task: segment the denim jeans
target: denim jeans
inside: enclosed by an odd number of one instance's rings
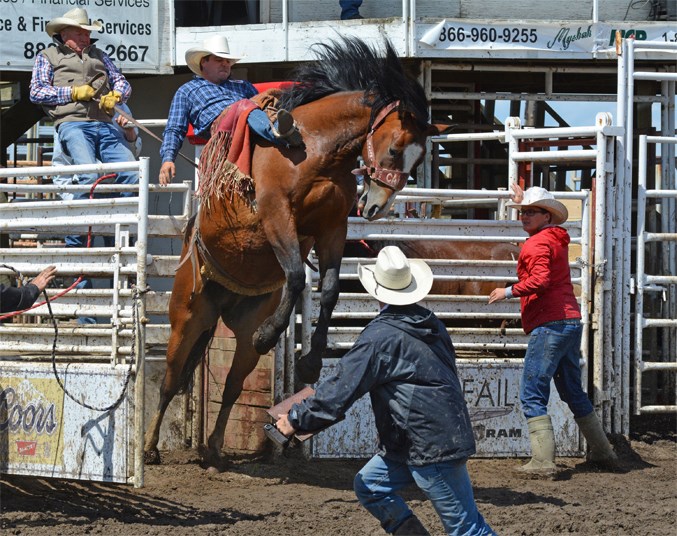
[[[86,122],[65,122],[58,126],[58,136],[61,143],[62,149],[75,165],[103,163],[128,162],[136,160],[121,132],[111,123],[90,121]],[[118,172],[114,184],[139,184],[138,172]],[[66,247],[86,247],[86,235],[67,235],[65,239]],[[78,174],[77,179],[77,184],[92,184],[99,178],[95,172],[91,174]],[[89,198],[89,192],[78,192],[72,194],[72,199],[78,199]],[[78,284],[78,288],[92,288],[91,280],[84,279]],[[95,319],[88,317],[79,317],[78,323],[88,324],[95,323]],[[106,246],[112,245],[113,237],[103,237]],[[134,196],[134,192],[123,192],[120,196]]]
[[[453,535],[481,536],[495,534],[478,511],[474,500],[472,487],[467,470],[465,459],[418,466],[410,465],[389,460],[380,455],[376,455],[359,471],[354,480],[354,490],[361,504],[374,516],[378,519],[386,532],[392,533],[408,518],[414,514],[403,499],[395,493],[414,482],[425,494],[431,502],[443,524],[446,534]]]
[[[136,160],[121,132],[109,122],[66,122],[61,124],[58,129],[58,135],[62,145],[62,149],[75,165],[102,163],[129,162]],[[138,184],[138,172],[118,172],[114,184]],[[65,236],[66,247],[86,247],[86,237],[78,235]],[[80,174],[77,178],[78,184],[93,184],[98,178],[97,173],[91,174]],[[89,198],[89,192],[77,192],[72,195],[72,199],[78,199]],[[121,197],[135,195],[131,192],[120,193]]]
[[[341,19],[344,20],[353,18],[359,14],[359,8],[362,4],[362,0],[339,0],[339,4],[341,8]]]
[[[276,137],[272,129],[270,120],[267,114],[262,110],[258,108],[254,108],[249,114],[247,118],[247,123],[254,132],[266,140],[276,145],[286,146],[285,142]]]
[[[550,383],[553,378],[560,397],[569,407],[575,418],[583,417],[593,412],[593,407],[582,387],[580,363],[580,347],[582,327],[578,321],[568,321],[560,323],[551,323],[540,326],[532,331],[525,356],[524,367],[520,389],[520,398],[523,412],[527,419],[547,414],[547,406],[550,394]]]

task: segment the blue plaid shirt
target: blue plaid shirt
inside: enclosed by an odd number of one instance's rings
[[[52,66],[43,54],[38,54],[33,68],[30,86],[30,99],[32,103],[49,106],[53,106],[66,104],[72,101],[72,86],[66,86],[58,87],[53,85],[54,71]],[[122,97],[122,102],[126,102],[131,94],[131,86],[126,79],[105,53],[102,53],[103,62],[106,68],[107,72],[108,81],[111,88],[121,93]]]
[[[198,136],[206,139],[210,138],[210,128],[212,123],[225,108],[236,101],[256,95],[258,91],[250,82],[243,80],[228,80],[218,85],[196,76],[180,87],[174,97],[171,104],[167,124],[163,134],[164,138],[160,151],[162,162],[175,161],[178,153],[187,133],[189,123],[193,125],[194,133]]]

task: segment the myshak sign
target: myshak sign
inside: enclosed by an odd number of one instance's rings
[[[52,19],[63,16],[66,12],[78,7],[86,9],[91,22],[100,21],[103,28],[90,36],[97,41],[97,47],[106,52],[117,66],[124,72],[159,73],[163,64],[160,44],[163,25],[160,20],[159,3],[155,0],[0,0],[0,70],[26,71],[32,69],[37,53],[54,44],[46,32],[46,25]]]
[[[422,55],[436,57],[477,57],[496,58],[501,57],[555,58],[559,59],[572,58],[614,57],[616,31],[620,31],[621,37],[632,38],[645,44],[677,42],[677,29],[674,24],[664,23],[623,22],[593,23],[576,21],[565,24],[542,21],[495,22],[446,19],[434,25],[417,25],[418,39],[418,52]]]

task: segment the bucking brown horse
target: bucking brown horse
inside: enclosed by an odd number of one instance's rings
[[[257,139],[251,166],[252,188],[243,193],[216,191],[202,202],[194,222],[187,231],[180,265],[176,273],[170,304],[171,333],[167,350],[167,365],[158,410],[145,435],[146,463],[159,462],[158,441],[161,422],[170,401],[179,392],[187,388],[220,319],[234,332],[237,347],[224,389],[221,409],[207,444],[204,461],[217,469],[221,464],[220,452],[230,411],[241,393],[243,382],[258,362],[259,356],[271,350],[287,326],[296,301],[305,286],[304,261],[313,246],[318,257],[321,282],[321,313],[314,332],[309,353],[298,359],[295,372],[304,384],[318,380],[330,318],[339,295],[339,273],[349,214],[356,198],[355,164],[361,155],[365,166],[356,172],[364,176],[364,190],[358,202],[361,215],[370,221],[385,216],[397,192],[403,188],[411,171],[422,161],[427,136],[440,133],[438,128],[429,124],[425,93],[418,82],[406,74],[390,42],[380,50],[357,39],[344,39],[316,47],[317,60],[301,67],[294,77],[296,84],[281,94],[278,107],[292,111],[305,143],[305,148],[280,149]]]

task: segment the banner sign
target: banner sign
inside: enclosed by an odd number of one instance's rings
[[[478,364],[457,363],[460,381],[468,408],[476,443],[477,457],[525,457],[531,454],[527,422],[520,408],[519,387],[523,364],[510,362],[489,367],[481,364],[480,359]],[[344,420],[319,433],[312,438],[311,454],[314,458],[369,458],[377,451],[378,439],[369,397],[365,395],[350,408]],[[579,439],[578,429],[574,424],[573,417],[567,406],[559,397],[553,382],[547,413],[552,417],[558,456],[581,456],[582,445]],[[334,372],[339,360],[325,360],[321,375],[321,381]]]
[[[103,25],[102,30],[92,32],[91,37],[99,48],[107,54],[118,68],[125,72],[157,73],[161,71],[160,33],[162,28],[158,6],[160,2],[148,0],[1,0],[2,10],[0,14],[0,70],[12,70],[23,71],[32,69],[37,54],[49,46],[56,46],[46,32],[46,24],[54,18],[61,17],[70,10],[78,7],[86,9],[91,22],[98,21]]]
[[[112,411],[102,412],[86,408],[67,397],[55,378],[50,364],[25,363],[17,365],[4,363],[0,383],[0,472],[5,473],[114,482],[127,482],[132,465],[128,463],[131,428],[128,406],[130,391],[120,405]],[[106,408],[117,399],[124,385],[127,369],[111,369],[110,365],[71,365],[57,365],[60,380],[72,395],[92,407]]]
[[[551,23],[538,21],[513,23],[507,22],[498,23],[463,20],[450,20],[446,19],[424,31],[419,40],[419,54],[424,55],[431,49],[449,51],[458,50],[466,52],[475,50],[489,57],[498,57],[500,52],[510,52],[504,56],[520,57],[515,51],[525,51],[530,58],[535,50],[537,57],[573,57],[583,55],[590,57],[600,53],[606,54],[615,51],[615,34],[618,29],[624,38],[634,37],[637,41],[662,43],[677,42],[677,31],[674,26],[639,22],[625,23],[589,23],[585,22]]]

